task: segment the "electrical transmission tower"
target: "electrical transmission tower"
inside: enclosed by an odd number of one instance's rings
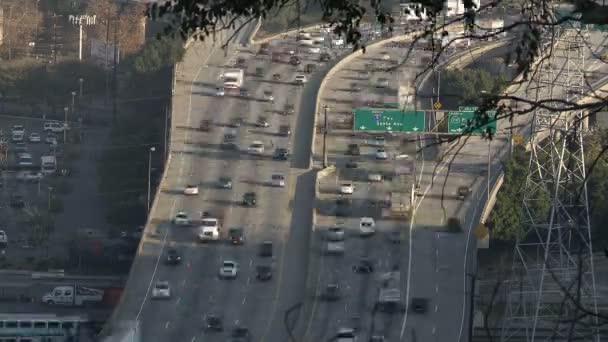
[[[599,341],[595,282],[586,183],[586,175],[582,137],[584,129],[584,111],[552,111],[538,108],[534,111],[531,124],[530,139],[531,152],[523,202],[522,232],[515,246],[511,278],[507,291],[505,315],[502,321],[501,341]],[[589,92],[585,77],[585,54],[590,54],[584,38],[587,33],[583,29],[561,28],[559,36],[554,38],[551,56],[541,62],[531,83],[534,95],[529,97],[537,100],[558,99],[545,105],[559,107],[562,100],[574,101]]]

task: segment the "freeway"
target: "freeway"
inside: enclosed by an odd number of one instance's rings
[[[248,328],[256,340],[285,341],[287,332],[283,324],[284,312],[302,300],[301,295],[306,278],[307,246],[300,242],[307,241],[310,230],[314,184],[314,174],[308,171],[310,163],[310,146],[314,106],[300,98],[313,97],[327,63],[318,63],[318,55],[301,53],[302,65],[297,68],[286,63],[273,63],[268,56],[257,56],[252,49],[235,49],[233,45],[226,51],[221,51],[210,42],[194,42],[188,50],[176,78],[172,125],[170,162],[150,217],[151,223],[130,276],[129,286],[113,322],[136,318],[140,321],[143,339],[147,341],[207,341],[224,340],[235,325]],[[216,244],[199,244],[196,229],[176,227],[170,221],[181,210],[196,220],[203,211],[221,220],[224,239],[228,228],[244,227],[245,243],[241,246],[231,246],[223,241]],[[232,94],[227,89],[225,96],[216,96],[221,73],[236,62],[246,65],[245,92]],[[204,317],[207,313],[222,317],[226,329],[222,334],[203,331]],[[234,280],[219,279],[218,274],[222,261],[235,261],[239,266],[238,276]],[[169,281],[172,297],[165,300],[152,300],[151,289],[157,281]],[[313,64],[316,72],[310,74],[307,86],[293,85],[296,72],[301,73],[305,64]],[[256,280],[256,265],[270,265],[274,273],[272,281],[264,282]],[[168,247],[178,250],[183,260],[179,266],[168,266],[163,264]],[[233,150],[222,149],[223,136],[230,132],[236,132],[238,149]],[[293,151],[290,161],[273,160],[274,148],[286,148]],[[262,241],[272,241],[274,253],[269,259],[257,255]],[[262,156],[251,156],[246,149],[255,141],[261,141],[266,148]],[[241,206],[243,194],[254,191],[257,195],[257,207]],[[285,188],[270,186],[271,174],[280,173],[287,179]],[[272,42],[272,48],[295,49],[295,37],[288,37],[288,41]],[[199,184],[200,195],[187,197],[182,194],[187,184]],[[281,124],[299,128],[286,138],[277,132]],[[230,177],[233,184],[232,189],[218,188],[219,177]],[[209,120],[209,131],[199,129],[200,120]],[[274,95],[274,102],[263,101],[265,91]],[[284,109],[290,104],[296,108],[291,115]],[[270,127],[259,127],[256,123],[263,119]],[[275,80],[273,74],[281,74],[281,80]]]
[[[478,137],[463,138],[449,154],[439,163],[427,163],[423,176],[422,196],[418,200],[415,221],[411,228],[411,282],[408,289],[409,297],[426,297],[431,299],[430,312],[425,316],[409,314],[403,322],[403,332],[405,336],[415,336],[416,340],[433,341],[453,340],[464,341],[468,340],[469,319],[469,293],[471,277],[476,271],[476,241],[472,232],[478,222],[487,197],[488,185],[492,185],[502,170],[500,162],[508,153],[510,144],[508,129],[511,125],[507,120],[498,121],[499,135],[490,142]],[[443,225],[447,217],[458,217],[463,222],[464,234],[447,234],[434,232],[432,228]],[[589,74],[600,75],[607,70],[599,67],[589,48],[584,53],[588,59],[587,70]],[[454,199],[457,188],[463,184],[472,187],[471,198],[463,202]],[[533,86],[525,84],[516,90],[515,95],[524,98],[534,98],[536,91]],[[515,125],[521,128],[523,134],[529,134],[530,115],[515,117]],[[597,32],[591,34],[588,41],[593,51],[602,46],[605,37]],[[564,77],[566,60],[557,58],[554,68],[561,71],[553,75],[558,81]],[[565,87],[556,85],[553,89],[552,98],[565,98]],[[544,83],[538,98],[550,98],[548,85]],[[445,188],[441,189],[448,174]],[[442,190],[446,197],[441,201]],[[435,185],[430,185],[433,178]]]

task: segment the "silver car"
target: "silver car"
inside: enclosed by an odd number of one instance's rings
[[[343,241],[345,237],[345,233],[343,228],[337,226],[333,226],[328,228],[327,233],[327,239],[331,241]]]

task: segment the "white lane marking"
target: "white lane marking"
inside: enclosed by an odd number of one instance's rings
[[[167,321],[165,325],[165,329],[168,329],[170,325],[170,321]]]
[[[176,304],[177,305],[179,305],[181,301],[182,298],[180,296],[178,299],[177,297]]]
[[[437,303],[435,306],[434,312],[438,312],[438,308],[439,306]]]
[[[439,291],[439,286],[437,283],[435,287],[435,292],[438,293]]]
[[[195,342],[196,340],[196,336],[193,336],[190,341],[191,342]]]
[[[182,280],[182,286],[185,287],[186,283],[186,279]]]
[[[137,314],[136,316],[136,320],[139,320],[144,307],[147,300],[159,266],[161,257],[165,248],[169,231],[168,227],[165,232],[159,253],[148,285],[144,299],[143,299]],[[187,121],[187,126],[189,126],[191,121],[192,107],[192,96],[194,89],[194,81],[198,78],[203,68],[201,65],[198,70],[194,79],[191,86],[189,97],[189,107]],[[178,177],[181,181],[181,176],[183,173],[183,169],[185,156],[182,153],[182,157]],[[177,202],[177,198],[173,202],[170,213],[170,217],[173,217]],[[213,52],[209,53],[203,64],[207,64],[207,62],[211,56]],[[185,141],[189,140],[189,135],[190,131],[186,129],[186,133]]]
[[[248,286],[250,286],[251,280],[250,276],[249,278],[248,276],[246,284]]]
[[[412,256],[412,250],[413,242],[412,235],[416,212],[430,189],[433,184],[434,186],[434,180],[440,175],[444,168],[448,165],[452,158],[446,158],[441,166],[433,176],[430,183],[426,187],[413,211],[412,219],[410,220],[409,233],[408,269],[407,273],[406,292],[405,304],[406,308],[402,324],[400,335],[400,339],[402,340],[404,336],[407,321],[409,305],[409,294],[411,282]]]
[[[243,306],[246,302],[247,297],[244,297],[242,301]]]
[[[432,333],[434,336],[436,332],[436,326],[433,326]]]

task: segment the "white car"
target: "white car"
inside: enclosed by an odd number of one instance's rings
[[[45,141],[47,144],[56,145],[57,143],[57,139],[55,135],[54,134],[50,134],[46,136]]]
[[[263,100],[265,101],[272,102],[274,101],[274,97],[272,92],[268,91],[265,91],[263,94]]]
[[[198,185],[196,185],[188,184],[184,190],[184,194],[187,195],[198,195],[199,193],[199,189]]]
[[[263,142],[259,141],[254,141],[248,148],[248,152],[252,154],[263,154],[264,152],[264,146]]]
[[[174,223],[179,226],[183,226],[190,225],[191,222],[189,218],[187,213],[183,212],[178,212],[174,218]]]
[[[57,133],[62,133],[64,129],[64,125],[61,123],[57,121],[47,121],[49,122],[45,122],[43,126],[44,131],[48,132]]]
[[[319,47],[309,47],[308,50],[309,53],[318,54],[322,51],[321,50]]]
[[[23,172],[18,172],[16,177],[18,181],[32,182],[36,182],[42,179],[44,175],[40,172],[32,171],[25,171]]]
[[[24,126],[20,125],[14,125],[11,130],[11,132],[14,136],[16,134],[23,135],[25,134],[25,130]]]
[[[386,145],[386,141],[384,137],[380,136],[376,136],[378,137],[374,137],[373,139],[367,140],[367,144],[371,146],[378,147],[383,147]]]
[[[382,174],[378,173],[371,173],[369,174],[368,175],[368,180],[371,182],[381,182],[383,181],[383,177]]]
[[[201,226],[215,229],[219,229],[219,221],[217,218],[213,218],[207,217],[201,220]]]
[[[360,220],[360,226],[359,224],[360,231],[360,235],[363,236],[370,236],[374,234],[375,234],[375,221],[373,218],[369,217],[362,217]]]
[[[380,160],[384,160],[388,159],[388,153],[383,149],[378,149],[375,154],[376,159]]]
[[[351,183],[345,183],[340,185],[340,193],[343,194],[353,194],[355,190],[355,188],[353,184]]]
[[[299,74],[295,76],[295,78],[294,83],[299,84],[305,84],[307,81],[307,79],[305,75]]]
[[[381,56],[382,59],[385,60],[390,60],[391,58],[389,54],[387,53],[383,53]]]
[[[40,134],[36,133],[31,133],[28,138],[29,142],[33,143],[37,143],[41,142],[41,138]]]
[[[216,96],[217,96],[221,97],[225,95],[225,91],[223,87],[218,87],[216,90]]]
[[[312,36],[311,39],[315,42],[323,42],[325,41],[325,37],[322,35],[314,35],[316,36]]]
[[[332,40],[332,45],[336,47],[340,47],[344,45],[344,39],[342,38],[337,38]]]
[[[207,218],[202,219],[199,235],[199,240],[202,242],[218,241],[220,238],[220,233],[219,220],[215,218]]]
[[[283,174],[276,173],[271,175],[271,182],[273,186],[280,187],[284,187],[285,185],[285,178]]]
[[[152,297],[155,299],[167,299],[171,297],[171,292],[170,288],[169,283],[168,281],[157,281],[154,286],[153,290],[152,291]]]
[[[13,133],[11,139],[14,142],[23,142],[24,140],[24,134],[20,133]]]
[[[0,244],[7,244],[8,240],[8,238],[5,232],[6,231],[0,230]]]
[[[220,278],[225,279],[234,279],[237,277],[239,268],[238,263],[233,261],[225,261],[222,264],[221,268],[220,266],[219,274]]]

